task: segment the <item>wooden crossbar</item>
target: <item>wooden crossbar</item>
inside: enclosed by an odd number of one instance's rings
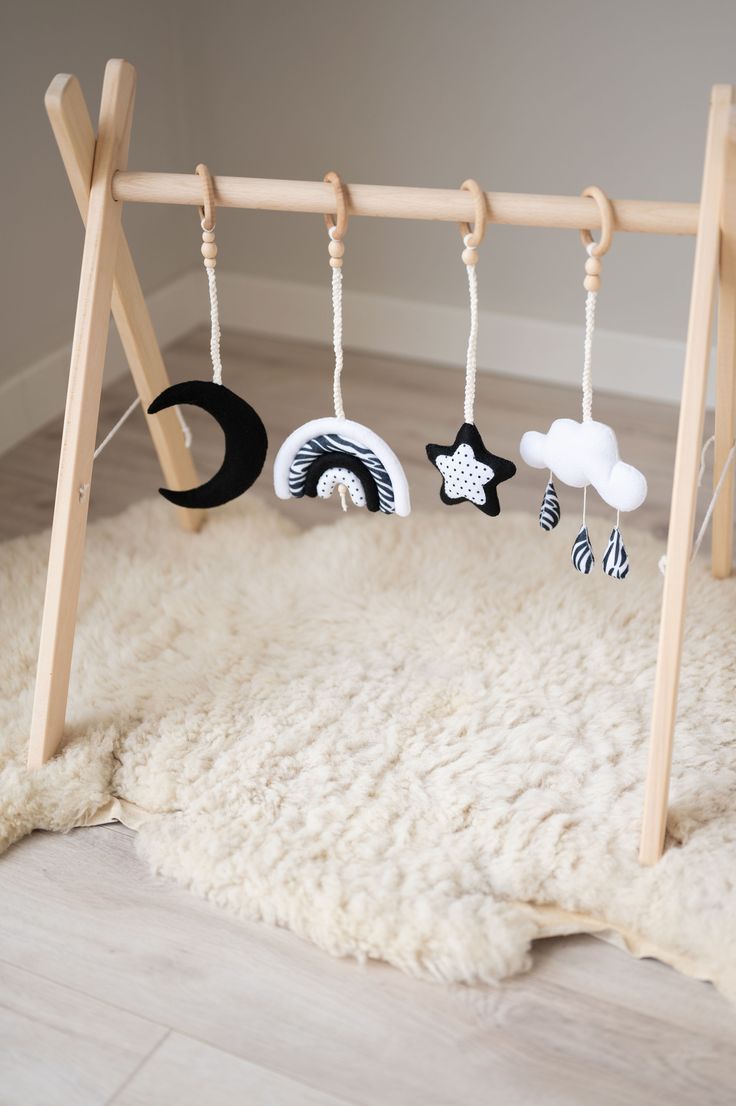
[[[144,408],[169,383],[121,224],[122,202],[200,205],[202,181],[194,174],[130,172],[126,166],[135,79],[134,69],[124,61],[111,61],[106,69],[96,142],[78,84],[72,76],[57,77],[47,93],[47,109],[86,229],[52,536],[29,752],[29,766],[38,767],[54,753],[62,741],[91,481],[92,462],[109,317],[113,310]],[[672,498],[640,856],[641,863],[654,864],[663,850],[701,442],[716,286],[719,304],[715,479],[719,479],[736,436],[736,131],[733,87],[717,84],[712,93],[700,203],[612,200],[616,231],[697,236]],[[348,207],[351,215],[472,222],[473,198],[461,190],[349,184]],[[214,178],[215,198],[219,206],[325,214],[335,213],[333,187],[322,182],[266,180],[220,176]],[[590,198],[490,192],[486,194],[487,220],[505,225],[591,229],[601,226],[598,205]],[[148,421],[168,487],[196,485],[196,477],[172,411]],[[731,573],[734,478],[730,475],[714,515],[712,574],[719,578]],[[192,512],[183,525],[196,530],[202,517]]]
[[[472,222],[474,211],[473,200],[469,193],[461,190],[357,184],[347,184],[348,214],[358,216],[460,222]],[[335,192],[331,183],[219,176],[213,178],[217,205],[232,208],[335,215]],[[486,192],[487,221],[503,225],[572,229],[600,228],[600,210],[594,199],[580,196],[537,195],[518,193]],[[696,235],[698,226],[698,203],[637,200],[612,200],[615,230],[620,231],[676,235]],[[202,180],[195,174],[183,174],[119,171],[113,179],[113,197],[124,202],[200,205],[202,200]]]

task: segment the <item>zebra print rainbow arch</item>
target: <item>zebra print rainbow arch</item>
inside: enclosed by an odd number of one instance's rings
[[[345,486],[354,506],[365,506],[368,510],[407,516],[411,510],[408,483],[400,462],[385,441],[367,427],[347,419],[329,417],[310,421],[296,429],[283,443],[274,461],[274,486],[277,497],[284,499],[306,496],[328,498],[339,484]]]

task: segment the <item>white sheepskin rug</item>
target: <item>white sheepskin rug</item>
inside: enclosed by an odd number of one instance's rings
[[[639,868],[637,855],[661,587],[659,542],[626,528],[632,573],[625,582],[574,573],[568,557],[576,521],[544,535],[533,517],[508,514],[492,521],[471,509],[414,515],[407,520],[356,512],[306,533],[253,496],[213,515],[197,537],[180,532],[162,500],[148,501],[90,529],[69,705],[69,740],[61,755],[33,775],[24,766],[49,536],[13,541],[0,549],[3,589],[0,843],[5,847],[35,828],[63,830],[114,815],[139,828],[139,848],[152,867],[238,915],[288,927],[333,954],[381,958],[414,975],[449,981],[493,981],[528,966],[531,939],[547,933],[607,930],[639,955],[655,955],[736,995],[736,579],[714,583],[701,563],[693,571],[675,754],[668,852],[654,869]],[[602,552],[611,523],[592,521],[593,548]]]

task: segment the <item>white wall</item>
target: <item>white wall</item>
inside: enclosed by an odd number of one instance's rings
[[[488,190],[575,193],[595,182],[617,197],[693,199],[698,195],[710,85],[736,79],[736,4],[731,0],[620,0],[613,4],[596,0],[454,0],[324,0],[302,4],[288,0],[257,4],[223,0],[210,8],[205,46],[207,80],[199,100],[201,140],[210,163],[225,173],[318,179],[332,166],[353,181],[449,186],[475,175]],[[493,227],[483,248],[483,304],[503,313],[579,323],[581,247],[576,233]],[[350,230],[350,287],[421,301],[462,304],[465,292],[456,228],[446,225],[356,220]],[[607,261],[600,324],[613,329],[672,338],[684,335],[692,241],[621,235]],[[288,280],[324,281],[323,230],[319,218],[256,214],[229,217],[222,236],[223,265]]]
[[[186,138],[189,121],[181,35],[187,21],[176,0],[124,0],[28,0],[4,8],[0,38],[0,128],[3,150],[2,197],[2,232],[5,263],[0,269],[0,294],[3,322],[0,331],[0,381],[67,341],[72,333],[82,241],[81,224],[44,110],[43,97],[52,77],[59,72],[74,72],[82,83],[95,125],[105,60],[122,55],[134,60],[139,72],[140,99],[137,104],[131,150],[132,163],[170,167],[188,164]],[[179,211],[147,208],[125,219],[146,291],[158,287],[191,265],[190,243],[181,231],[187,217]]]
[[[617,197],[695,199],[699,188],[709,88],[714,82],[736,80],[736,5],[730,0],[620,0],[615,5],[597,0],[453,0],[211,0],[206,4],[192,0],[28,0],[5,10],[0,48],[0,117],[3,137],[4,265],[0,270],[3,322],[0,332],[0,381],[13,383],[23,368],[31,394],[49,375],[27,370],[71,338],[81,240],[80,224],[43,111],[43,90],[58,70],[78,74],[95,115],[104,63],[109,56],[125,56],[139,68],[139,85],[130,166],[184,171],[205,159],[215,172],[315,179],[334,166],[349,180],[451,187],[472,174],[488,189],[572,193],[593,182]],[[457,229],[450,225],[354,219],[349,231],[346,290],[365,293],[370,306],[378,295],[430,305],[417,319],[431,318],[431,304],[459,309],[436,317],[462,330],[465,289]],[[677,364],[685,326],[693,241],[621,234],[606,261],[598,324],[609,331],[662,339],[663,365]],[[482,251],[481,306],[497,314],[580,326],[582,250],[576,233],[491,227]],[[324,226],[318,217],[222,211],[218,224],[220,272],[326,287]],[[125,222],[147,293],[198,265],[197,227],[190,209],[139,206],[126,211]],[[540,327],[540,340],[515,358],[485,329],[480,360],[497,369],[545,376],[546,336],[557,332]],[[240,322],[237,301],[230,301],[227,323]],[[558,361],[574,332],[548,353]],[[527,334],[522,321],[509,334]],[[662,395],[677,392],[662,380]],[[555,361],[549,374],[565,376]]]

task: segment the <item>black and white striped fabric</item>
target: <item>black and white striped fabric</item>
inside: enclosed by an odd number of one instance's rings
[[[561,516],[561,510],[555,487],[553,481],[550,479],[547,484],[541,506],[539,516],[539,523],[541,528],[546,531],[550,531],[556,527],[560,520]]]
[[[572,548],[571,555],[572,562],[575,569],[584,574],[590,574],[595,562],[593,552],[588,533],[587,527],[583,525],[580,530],[576,538]]]
[[[604,572],[609,576],[615,579],[624,579],[628,575],[630,566],[626,549],[619,529],[615,526],[611,531],[603,558],[602,564]]]
[[[394,495],[391,481],[382,462],[372,451],[338,434],[324,434],[311,439],[298,450],[289,469],[289,492],[295,497],[302,497],[308,471],[315,460],[327,453],[347,453],[359,458],[371,472],[378,492],[380,510],[385,513],[394,513]]]

